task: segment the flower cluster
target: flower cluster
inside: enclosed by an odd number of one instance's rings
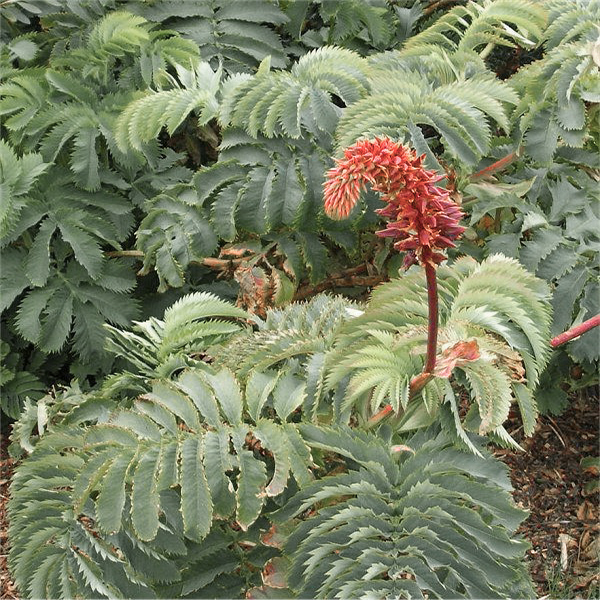
[[[445,260],[445,255],[440,251],[455,245],[453,241],[466,229],[458,224],[463,215],[459,206],[449,198],[449,192],[434,185],[444,177],[422,168],[423,156],[417,156],[415,152],[387,138],[362,140],[345,150],[344,158],[337,160],[337,166],[328,171],[325,185],[325,211],[330,217],[338,219],[346,218],[357,202],[362,190],[368,182],[388,205],[376,212],[390,221],[385,230],[376,233],[381,236],[397,238],[394,247],[398,250],[407,252],[405,267],[415,263],[435,265]]]

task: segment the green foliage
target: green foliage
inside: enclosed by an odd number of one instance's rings
[[[163,584],[178,595],[201,590],[223,572],[239,567],[240,555],[225,549],[236,541],[228,522],[247,533],[258,518],[266,499],[283,493],[291,474],[301,485],[311,481],[311,453],[299,435],[297,426],[287,420],[295,405],[290,404],[289,387],[286,378],[274,379],[266,391],[250,384],[243,390],[229,369],[184,370],[175,380],[155,379],[151,391],[137,398],[129,408],[113,408],[109,399],[88,395],[75,404],[69,392],[50,409],[54,429],[32,445],[27,429],[35,424],[23,418],[16,438],[24,449],[34,450],[21,467],[12,488],[11,513],[11,567],[20,589],[28,596],[67,598],[81,593],[96,597],[154,597]],[[261,407],[272,392],[275,418],[265,418]],[[218,550],[227,555],[220,571],[207,556]],[[259,440],[267,458],[253,452],[248,439]],[[40,428],[39,411],[37,422],[40,434],[50,419],[47,412]],[[252,405],[253,419],[243,417]],[[167,325],[176,326],[176,319],[165,319]],[[24,510],[31,502],[37,507],[34,511]]]
[[[36,179],[49,167],[49,163],[44,163],[41,155],[33,153],[25,154],[21,157],[17,157],[10,146],[5,141],[0,141],[0,234],[2,238],[11,229],[23,209],[27,204],[27,194],[34,184]]]
[[[0,40],[4,43],[6,37],[10,38],[17,34],[20,28],[24,25],[30,25],[33,19],[54,11],[62,5],[62,0],[11,0],[4,3],[2,13],[0,13]],[[34,43],[29,40],[21,39],[20,42],[24,42]],[[15,53],[20,58],[22,58],[20,50]]]
[[[471,198],[466,203],[472,210],[471,223],[479,240],[478,248],[463,243],[461,248],[479,257],[498,252],[517,258],[530,270],[548,281],[553,293],[552,301],[554,312],[552,335],[556,335],[574,325],[598,313],[598,200],[597,193],[598,165],[597,88],[600,81],[597,56],[597,2],[548,2],[548,25],[542,36],[544,53],[539,59],[521,68],[508,81],[521,97],[511,117],[514,124],[511,145],[498,145],[492,155],[497,159],[512,151],[518,160],[506,175],[501,172],[488,180],[468,185],[464,190]],[[593,371],[598,357],[597,335],[593,332],[580,337],[566,348],[571,362],[562,356],[553,361],[537,394],[542,411],[561,412],[567,405],[566,393],[556,385],[557,381],[568,379],[573,360],[584,363],[584,369]],[[490,216],[495,220],[490,228]]]
[[[228,94],[221,111],[222,123],[244,128],[255,138],[259,132],[269,137],[280,134],[293,138],[300,138],[303,127],[315,135],[320,131],[333,133],[341,110],[331,99],[335,95],[346,106],[357,101],[364,96],[368,88],[365,62],[353,52],[339,48],[324,47],[304,55],[289,71],[270,72],[270,60],[264,61],[255,76],[239,83]]]
[[[130,147],[141,152],[143,144],[155,139],[164,126],[171,136],[192,111],[198,111],[198,125],[205,125],[216,116],[218,103],[215,96],[220,86],[220,70],[214,72],[207,63],[199,62],[190,69],[175,64],[177,78],[169,77],[175,89],[148,92],[128,105],[119,116],[116,125],[116,142],[122,152],[126,152]]]
[[[505,597],[509,596],[530,597],[534,593],[522,559],[527,543],[509,537],[526,515],[512,505],[506,469],[489,455],[478,457],[455,450],[445,435],[425,432],[417,434],[396,450],[376,436],[344,429],[320,429],[305,425],[303,430],[311,445],[340,454],[353,462],[348,472],[321,479],[294,496],[273,518],[282,522],[314,507],[311,516],[299,524],[285,544],[292,561],[286,583],[301,597],[394,598]]]
[[[85,361],[102,350],[97,344],[103,340],[102,326],[105,320],[122,326],[127,325],[136,314],[135,302],[123,298],[122,294],[132,289],[135,283],[127,270],[122,269],[118,263],[107,265],[104,272],[107,278],[106,284],[102,281],[99,286],[87,275],[81,266],[70,261],[63,277],[59,273],[49,280],[43,288],[34,289],[28,292],[20,303],[15,322],[18,331],[23,338],[38,345],[44,352],[55,352],[61,349],[70,335],[73,322],[73,347]],[[65,277],[69,280],[69,285],[65,287]]]
[[[224,134],[219,161],[212,166],[199,170],[194,179],[199,204],[210,207],[212,223],[220,238],[231,241],[254,234],[263,236],[266,242],[275,243],[278,250],[288,261],[287,271],[297,283],[307,274],[313,282],[324,278],[328,250],[316,232],[320,231],[337,245],[351,252],[357,236],[324,216],[322,209],[322,184],[328,163],[325,153],[315,143],[302,140],[285,143],[279,140],[254,139],[233,128]]]
[[[409,383],[423,369],[427,330],[426,287],[422,273],[410,273],[378,288],[364,311],[347,301],[318,296],[309,302],[270,313],[255,333],[248,329],[211,351],[217,365],[224,365],[233,370],[244,380],[250,381],[257,373],[262,378],[291,376],[306,382],[306,396],[302,404],[304,419],[326,418],[332,407],[334,419],[347,422],[352,407],[356,408],[361,422],[365,422],[384,405],[389,404],[402,417],[397,425],[400,430],[422,427],[439,417],[456,439],[474,449],[463,429],[491,435],[504,443],[515,444],[502,426],[508,415],[511,404],[517,403],[522,414],[526,433],[533,433],[538,411],[533,395],[549,355],[550,312],[547,287],[513,260],[496,254],[480,265],[471,259],[461,259],[451,268],[440,268],[440,347],[437,376],[421,392],[421,403],[409,402]],[[462,424],[459,416],[456,383],[469,389],[474,401]],[[462,347],[466,342],[475,348],[475,356],[463,356]]]
[[[532,596],[523,561],[524,543],[510,539],[523,516],[509,503],[507,475],[470,431],[512,444],[502,425],[512,403],[518,403],[526,433],[532,433],[539,408],[532,395],[548,360],[549,314],[545,278],[553,289],[554,333],[597,312],[596,109],[597,53],[596,2],[485,0],[452,6],[378,0],[131,0],[10,0],[0,14],[0,199],[2,310],[2,410],[15,417],[12,451],[24,457],[16,471],[10,500],[10,565],[22,597],[252,597],[276,595],[462,597]],[[298,286],[360,261],[383,273],[387,245],[374,258],[363,240],[372,235],[380,205],[374,195],[364,197],[347,222],[332,222],[322,212],[322,183],[335,153],[362,136],[386,135],[412,144],[471,210],[471,228],[462,249],[486,260],[460,259],[439,271],[441,327],[436,376],[412,399],[409,380],[422,371],[427,320],[424,278],[412,271],[377,289],[365,306],[323,295],[273,311],[265,308],[289,302]],[[522,156],[509,176],[468,178],[507,151]],[[244,274],[273,285],[255,304],[263,319],[246,313]],[[490,66],[503,51],[522,68],[502,81]],[[238,307],[219,298],[220,276],[240,283]],[[590,361],[596,356],[588,334],[568,347],[573,356]],[[388,403],[396,414],[377,429],[369,419]],[[67,389],[43,396],[43,388],[76,378]],[[403,432],[421,429],[411,440]]]
[[[197,60],[198,50],[165,32],[151,31],[142,18],[123,12],[112,12],[90,27],[81,46],[54,50],[46,69],[4,70],[4,81],[0,86],[0,109],[10,142],[2,145],[3,183],[3,206],[10,210],[10,219],[2,219],[3,276],[11,281],[3,298],[3,310],[19,301],[15,322],[19,334],[45,352],[58,352],[69,339],[73,349],[85,363],[102,354],[104,321],[124,326],[137,314],[136,303],[126,296],[135,286],[133,272],[122,260],[105,258],[104,247],[120,250],[134,224],[131,194],[140,169],[145,169],[145,157],[118,151],[112,129],[118,114],[135,94],[130,85],[156,82],[159,72],[178,60]],[[155,144],[148,150],[147,159],[154,163],[150,170],[159,173],[166,169]],[[145,192],[141,185],[135,189]]]
[[[465,6],[457,6],[443,15],[433,24],[407,41],[406,48],[412,49],[422,46],[441,48],[451,52],[480,50],[483,56],[489,51],[481,48],[488,45],[517,46],[533,46],[541,40],[547,17],[543,8],[527,0],[484,0],[476,3],[472,2]]]
[[[338,0],[328,0],[320,3],[319,10],[320,16],[327,28],[327,42],[343,45],[348,42],[353,45],[368,41],[372,46],[382,49],[389,45],[393,39],[393,27],[394,23],[393,14],[384,2],[371,0],[364,2],[353,0],[346,2]]]
[[[211,166],[201,169],[194,178],[200,205],[210,206],[214,229],[222,239],[234,242],[242,233],[263,235],[266,242],[276,242],[278,252],[288,260],[287,271],[297,283],[308,273],[312,282],[323,278],[328,250],[316,233],[322,233],[344,249],[351,250],[356,237],[322,215],[322,181],[329,164],[327,151],[340,109],[332,101],[332,93],[350,103],[364,92],[364,75],[360,70],[361,58],[347,50],[325,48],[302,57],[290,72],[270,72],[268,62],[263,63],[255,77],[234,77],[224,83],[219,118],[224,128],[218,161]]]
[[[598,36],[597,23],[600,16],[600,3],[583,1],[573,2],[559,0],[549,4],[549,25],[544,35],[546,54],[542,60],[535,62],[518,72],[512,79],[520,91],[522,99],[515,112],[519,119],[519,127],[527,153],[534,159],[543,164],[550,164],[561,139],[567,146],[582,147],[590,134],[597,135],[597,104],[600,99],[598,92]]]
[[[11,493],[11,569],[24,596],[167,597],[236,595],[258,583],[247,564],[261,564],[279,552],[258,536],[267,516],[299,489],[294,514],[307,508],[319,497],[365,495],[385,473],[388,487],[377,491],[375,496],[412,504],[426,492],[429,502],[426,513],[442,520],[415,525],[410,543],[411,560],[401,569],[412,569],[421,586],[441,596],[446,589],[471,595],[513,589],[520,592],[528,586],[517,566],[523,544],[509,540],[521,517],[485,486],[486,478],[501,481],[489,461],[450,448],[447,436],[424,444],[411,440],[420,479],[415,488],[391,459],[385,431],[355,434],[322,427],[321,423],[349,420],[344,406],[355,401],[353,385],[368,367],[361,358],[394,346],[394,332],[401,347],[413,331],[420,335],[422,281],[410,273],[378,290],[364,313],[350,302],[321,295],[308,302],[269,312],[255,332],[240,325],[247,313],[207,292],[188,295],[166,310],[163,320],[152,318],[126,332],[110,327],[109,349],[135,368],[107,380],[101,390],[83,394],[76,385],[35,405],[28,399],[13,434],[13,447],[29,454],[18,469]],[[497,256],[480,265],[466,258],[443,272],[441,282],[446,337],[477,342],[481,357],[470,364],[458,362],[476,399],[470,421],[507,439],[500,424],[510,404],[509,362],[517,370],[523,358],[530,388],[544,359],[548,313],[541,303],[545,286],[511,260]],[[488,558],[475,579],[457,566],[427,571],[424,565],[437,560],[427,549],[436,541],[445,540],[444,551],[455,557],[450,545],[465,545]],[[312,590],[313,575],[293,552],[289,585],[303,591]],[[525,384],[512,383],[529,432],[536,408]],[[334,450],[364,467],[341,474],[326,453]],[[449,412],[451,436],[460,438],[476,455],[482,453]],[[312,545],[312,518],[292,533]],[[406,365],[385,363],[387,383],[396,381],[399,368],[410,374]],[[323,484],[313,497],[312,481],[318,463]],[[456,474],[476,471],[478,480],[463,485]],[[400,322],[412,313],[414,322],[409,332]],[[353,574],[341,583],[354,593]],[[443,380],[448,403],[453,393],[449,381]],[[485,328],[508,340],[506,344],[485,333]],[[395,401],[378,391],[374,395],[382,402]],[[431,411],[433,394],[422,394]],[[532,318],[542,325],[536,332]],[[413,542],[425,546],[413,551]],[[409,560],[403,551],[397,560]]]
[[[11,346],[5,341],[0,339],[0,375],[1,397],[0,402],[1,410],[11,418],[16,419],[19,415],[26,397],[36,401],[44,396],[44,385],[37,375],[22,369],[20,363],[20,355],[16,352],[11,352]]]
[[[486,182],[468,185],[465,191],[473,196],[467,202],[472,207],[471,222],[480,237],[486,241],[486,252],[503,252],[517,258],[530,270],[548,281],[552,289],[553,321],[550,334],[557,335],[600,311],[598,292],[598,251],[597,176],[592,166],[595,160],[589,152],[562,148],[559,161],[550,168],[533,169],[521,167],[516,173],[501,179],[499,183]],[[567,393],[556,382],[570,383],[571,389],[597,381],[597,370],[593,364],[598,358],[597,335],[592,330],[570,343],[564,349],[556,350],[535,394],[541,413],[560,414],[568,405]],[[574,361],[581,362],[589,373],[581,382],[572,381],[569,374]],[[494,216],[493,231],[484,225]]]
[[[201,358],[211,346],[219,344],[242,329],[240,320],[250,319],[250,315],[209,293],[195,293],[183,297],[167,309],[162,320],[153,317],[143,322],[136,322],[131,331],[127,331],[106,325],[110,335],[107,341],[107,350],[124,359],[136,369],[133,373],[126,371],[109,380],[112,389],[122,379],[129,384],[137,377],[142,390],[149,378],[169,377],[186,366],[200,367],[203,363]]]
[[[233,369],[241,379],[254,382],[268,381],[273,371],[293,382],[299,379],[304,382],[302,406],[303,419],[314,421],[328,417],[334,404],[334,419],[339,418],[339,405],[344,392],[332,394],[325,389],[325,379],[327,372],[327,358],[333,347],[337,333],[343,323],[360,312],[356,304],[340,297],[332,297],[322,294],[305,303],[294,303],[283,309],[269,311],[264,322],[259,321],[258,330],[251,335],[241,335],[234,338],[215,353],[215,363]]]
[[[215,228],[223,239],[233,241],[238,235],[238,230],[256,234],[265,234],[285,228],[311,232],[326,220],[319,214],[322,210],[321,187],[327,160],[322,151],[312,144],[301,142],[292,146],[266,140],[260,145],[240,131],[227,133],[223,140],[221,160],[210,167],[200,170],[194,178],[194,182],[200,202],[211,206],[212,220]]]
[[[198,46],[148,22],[141,16],[115,9],[119,3],[87,3],[60,7],[65,11],[43,15],[45,31],[30,42],[47,48],[28,57],[25,46],[18,53],[11,45],[3,55],[0,109],[8,141],[2,145],[2,236],[4,270],[3,319],[15,323],[18,333],[45,353],[72,350],[89,370],[102,353],[105,321],[123,326],[138,314],[132,299],[134,264],[117,256],[129,247],[135,230],[136,248],[144,254],[140,277],[156,271],[159,291],[184,285],[189,268],[217,251],[219,240],[231,241],[242,232],[270,236],[264,243],[276,244],[277,252],[287,261],[286,272],[296,286],[307,273],[313,282],[323,278],[329,249],[320,238],[321,231],[335,244],[351,251],[357,237],[321,215],[321,182],[328,166],[327,144],[319,137],[290,144],[263,141],[264,147],[230,127],[218,154],[219,132],[216,122],[223,94],[231,95],[248,76],[221,77],[221,68],[200,61]],[[312,97],[312,106],[338,115],[339,111],[329,96],[336,92],[351,101],[357,93],[341,88],[359,84],[363,75],[349,64],[362,60],[348,51],[329,49],[329,54],[338,52],[348,64],[347,74],[337,76],[338,87],[329,89],[337,75],[317,58],[307,59],[293,69],[299,91]],[[227,40],[242,42],[234,28],[245,28],[248,44],[255,28],[276,34],[254,19],[274,25],[287,21],[275,4],[265,2],[235,6],[195,6],[196,11],[217,10],[219,56],[225,60]],[[192,172],[180,165],[191,155],[196,167],[218,157],[217,171],[235,159],[230,186],[207,190],[200,188],[211,167],[205,167],[198,176],[198,199],[192,193]],[[128,5],[132,10],[167,11],[161,18],[176,22],[179,13],[163,2],[152,6]],[[202,28],[210,22],[179,3],[180,25],[189,18]],[[181,139],[187,154],[176,154],[155,139],[160,136]],[[314,125],[322,121],[320,113],[308,115],[317,134],[332,135]],[[239,56],[234,51],[223,64],[228,70]],[[108,303],[122,307],[109,316]],[[273,66],[283,66],[271,52]]]
[[[11,568],[25,597],[37,597],[179,597],[194,593],[194,597],[238,597],[251,582],[240,577],[247,563],[259,565],[278,552],[257,534],[269,526],[265,523],[253,525],[266,498],[282,493],[290,473],[304,486],[274,518],[278,524],[326,499],[328,507],[295,526],[285,548],[292,560],[287,583],[301,594],[327,596],[340,586],[353,597],[365,586],[398,590],[414,585],[439,597],[455,595],[498,597],[508,593],[527,596],[529,583],[521,559],[524,543],[510,538],[524,514],[510,504],[508,477],[498,462],[454,449],[445,435],[423,432],[394,448],[377,434],[286,423],[290,397],[283,378],[257,399],[249,381],[244,394],[230,371],[187,370],[174,381],[157,380],[152,391],[137,398],[130,409],[116,408],[109,400],[72,390],[49,402],[48,411],[33,417],[43,435],[26,446],[32,451],[17,470],[10,502]],[[335,452],[351,460],[348,472],[333,474],[311,485],[309,445],[317,452]],[[245,420],[243,406],[251,413],[266,398],[274,413],[258,408],[258,419]],[[266,452],[265,459],[248,449],[250,430]],[[27,419],[21,419],[18,440],[24,445]],[[320,561],[304,562],[318,543]],[[336,563],[336,577],[323,576]],[[391,527],[401,510],[401,527]],[[325,545],[319,535],[334,536]]]
[[[292,54],[300,54],[315,48],[333,44],[350,49],[364,56],[398,47],[402,43],[421,25],[430,24],[432,19],[424,20],[424,3],[419,1],[390,3],[383,0],[295,0],[281,2],[282,8],[290,20],[283,25],[285,31],[294,42],[285,48]]]
[[[440,167],[432,157],[432,151],[419,126],[432,126],[440,135],[445,149],[456,160],[471,166],[489,151],[492,133],[491,120],[507,131],[509,127],[505,104],[516,104],[518,98],[510,86],[492,76],[477,55],[467,53],[448,55],[438,46],[434,53],[426,45],[373,58],[370,73],[371,90],[367,97],[353,104],[344,113],[336,133],[338,148],[343,149],[361,137],[388,136],[407,139],[418,152],[428,154],[434,166]]]
[[[138,275],[147,275],[154,267],[159,279],[158,291],[163,292],[170,287],[181,287],[185,279],[185,272],[191,263],[201,263],[203,258],[212,254],[217,247],[218,239],[209,221],[207,212],[185,199],[190,196],[190,188],[184,188],[180,191],[174,189],[153,198],[146,203],[147,214],[141,222],[136,234],[138,247],[144,254],[143,266]]]
[[[520,175],[524,180],[512,184],[496,183],[478,183],[467,186],[465,191],[475,197],[470,223],[477,226],[484,214],[500,215],[499,229],[492,233],[482,231],[481,237],[487,236],[487,252],[502,252],[517,258],[530,270],[553,285],[553,303],[554,313],[552,336],[567,329],[577,321],[592,317],[600,310],[597,300],[598,241],[597,185],[593,171],[578,169],[572,160],[590,160],[591,156],[585,153],[575,155],[565,152],[565,160],[549,169],[522,169]],[[579,360],[595,360],[598,356],[598,348],[593,332],[590,337],[587,333],[569,347],[569,352]]]
[[[287,18],[276,2],[269,0],[237,0],[233,3],[227,0],[201,0],[191,3],[185,0],[175,0],[144,2],[139,1],[127,3],[128,8],[151,21],[160,22],[167,28],[175,30],[198,45],[203,59],[210,62],[215,66],[220,63],[229,72],[245,72],[255,67],[267,56],[271,56],[274,66],[285,67],[287,62],[281,40],[273,28],[287,22]]]
[[[482,59],[486,53],[485,49],[479,56],[475,51],[482,45],[511,44],[516,40],[521,44],[534,44],[517,30],[521,28],[538,41],[544,19],[544,12],[529,2],[510,2],[489,2],[456,7],[419,34],[409,39],[402,50],[372,57],[369,71],[371,87],[369,95],[346,110],[336,133],[338,148],[343,149],[361,137],[386,136],[407,140],[420,153],[425,153],[432,168],[441,169],[431,150],[431,144],[437,145],[437,140],[425,140],[422,129],[425,125],[434,129],[440,137],[444,148],[453,160],[471,166],[489,152],[493,132],[492,125],[494,121],[508,133],[509,127],[506,106],[517,104],[518,97],[510,86],[498,80],[489,70]]]
[[[510,438],[502,427],[513,401],[519,404],[526,432],[533,433],[537,411],[532,395],[549,355],[548,345],[550,321],[547,287],[514,261],[496,254],[479,265],[473,260],[462,258],[452,268],[439,268],[440,320],[438,366],[450,364],[459,383],[467,386],[474,401],[465,419],[464,427],[477,430],[482,434],[492,432],[509,442]],[[396,412],[405,412],[399,427],[410,428],[432,421],[437,414],[447,427],[469,445],[459,418],[457,399],[445,373],[441,373],[422,390],[422,404],[409,403],[409,381],[422,371],[427,331],[426,287],[423,274],[414,271],[376,289],[363,315],[349,321],[338,334],[335,347],[329,360],[328,386],[333,387],[349,376],[346,404],[359,406],[363,418],[367,419],[385,404],[390,404]],[[461,359],[460,346],[464,341],[475,345],[477,356]]]
[[[496,125],[509,132],[509,107],[522,101],[511,85],[498,80],[483,61],[493,45],[520,44],[529,47],[547,36],[547,48],[561,47],[558,26],[543,35],[545,14],[540,8],[520,0],[505,0],[457,7],[423,22],[421,7],[403,8],[380,2],[277,3],[265,0],[187,4],[176,1],[110,2],[57,3],[56,12],[42,11],[44,32],[28,32],[23,44],[3,49],[0,107],[8,140],[3,147],[3,161],[38,161],[24,167],[32,181],[3,183],[3,197],[11,192],[2,221],[6,261],[11,278],[4,305],[21,335],[46,353],[71,348],[88,365],[101,354],[105,309],[75,291],[85,285],[107,300],[109,293],[132,295],[134,266],[130,260],[118,263],[118,254],[133,247],[143,254],[139,277],[157,273],[159,292],[186,284],[190,270],[218,250],[219,243],[259,237],[261,246],[277,257],[274,279],[281,282],[284,275],[295,287],[307,276],[313,284],[323,278],[340,249],[355,256],[360,232],[370,229],[374,218],[364,216],[374,199],[356,209],[351,227],[329,221],[322,213],[322,184],[335,138],[340,148],[360,136],[386,134],[408,140],[438,170],[442,158],[462,170],[490,152]],[[288,52],[301,58],[288,69],[282,42],[288,35],[298,42]],[[124,297],[117,324],[135,317],[135,305]],[[374,48],[390,49],[408,37],[401,51],[373,54]],[[50,306],[50,297],[65,278],[69,283]],[[131,274],[114,288],[113,270]],[[56,319],[55,330],[42,332],[44,322]],[[567,43],[586,39],[584,30]],[[14,11],[7,18],[13,23],[20,19]],[[200,169],[196,176],[182,165]],[[23,15],[37,11],[28,4]]]

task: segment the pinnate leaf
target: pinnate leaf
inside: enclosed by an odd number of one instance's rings
[[[185,536],[196,542],[201,542],[210,531],[213,514],[213,505],[210,491],[203,466],[201,448],[201,440],[197,437],[189,437],[182,442],[180,448],[181,463],[180,470],[181,500],[181,511],[183,518]]]

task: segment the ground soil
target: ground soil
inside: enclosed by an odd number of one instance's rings
[[[574,394],[568,409],[559,417],[541,416],[535,435],[525,439],[517,416],[509,422],[507,429],[524,449],[524,453],[498,449],[495,454],[509,466],[514,492],[515,502],[530,511],[530,515],[519,530],[532,544],[528,557],[533,579],[537,586],[539,598],[600,598],[600,575],[598,559],[600,551],[599,497],[585,493],[585,484],[598,477],[598,473],[583,471],[579,464],[583,457],[599,455],[599,401],[597,388]],[[0,443],[0,598],[11,600],[18,598],[17,591],[7,571],[7,524],[6,504],[8,500],[8,490],[13,464],[7,453],[7,441],[4,435]]]
[[[9,485],[13,467],[12,461],[8,456],[7,448],[8,442],[7,436],[2,434],[0,441],[0,598],[12,600],[18,598],[16,588],[8,572],[7,564],[8,544],[7,529],[8,531],[8,522],[6,509],[9,495]]]
[[[517,416],[508,424],[507,429],[526,452],[499,450],[494,453],[508,465],[514,489],[513,495],[518,505],[529,510],[530,514],[519,530],[533,545],[528,554],[530,569],[540,597],[561,598],[600,598],[600,572],[599,567],[600,547],[599,494],[586,492],[586,484],[598,478],[598,472],[583,470],[580,465],[581,458],[600,455],[599,440],[599,401],[597,388],[591,388],[574,394],[566,411],[560,417],[541,416],[534,436],[524,438]]]

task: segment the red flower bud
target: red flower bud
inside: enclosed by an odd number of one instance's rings
[[[449,198],[448,191],[434,184],[444,177],[422,167],[424,155],[418,157],[414,151],[387,138],[373,140],[361,140],[344,151],[344,158],[336,160],[337,166],[329,170],[324,187],[325,211],[331,218],[340,219],[346,218],[356,204],[367,182],[371,184],[372,189],[380,193],[383,201],[389,204],[376,212],[390,221],[384,230],[377,232],[379,236],[396,238],[395,249],[409,253],[405,260],[407,267],[416,262],[433,265],[438,264],[447,258],[440,251],[454,246],[453,240],[457,239],[465,228],[458,224],[463,214],[459,206]]]

